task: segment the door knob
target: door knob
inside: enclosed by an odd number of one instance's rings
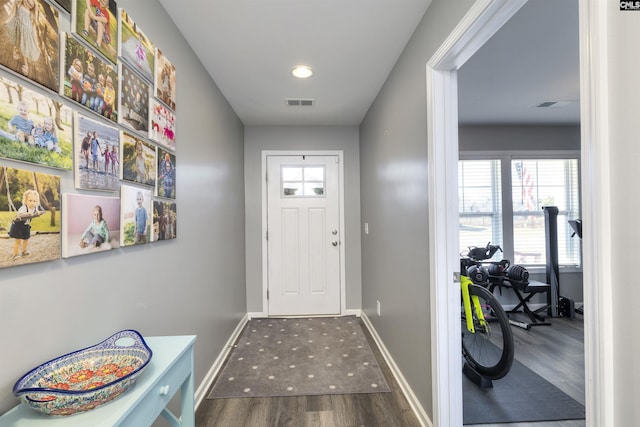
[[[338,245],[338,242],[337,241],[333,241],[332,244],[334,247]]]
[[[331,233],[333,234],[331,235],[337,235],[338,231],[334,229]]]

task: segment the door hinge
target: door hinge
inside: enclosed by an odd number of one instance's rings
[[[269,300],[269,290],[268,288],[266,294],[267,300]]]
[[[268,234],[268,230],[265,235],[266,240],[268,240],[268,236],[269,238]]]
[[[460,283],[460,272],[453,272],[453,282],[456,283]]]

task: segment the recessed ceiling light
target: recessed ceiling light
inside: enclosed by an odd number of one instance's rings
[[[298,65],[292,69],[292,75],[295,77],[303,79],[311,77],[313,73],[312,69],[308,66],[304,65]]]

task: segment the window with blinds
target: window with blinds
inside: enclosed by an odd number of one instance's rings
[[[558,250],[559,264],[576,266],[580,265],[580,243],[578,238],[572,237],[573,231],[567,221],[579,218],[578,165],[577,159],[512,159],[511,164],[511,179],[513,214],[514,262],[519,264],[536,265],[544,265],[546,261],[545,224],[543,206],[556,206],[559,210],[557,221],[558,231]]]
[[[464,253],[472,246],[485,246],[488,242],[499,245],[506,251],[493,256],[496,260],[506,258],[517,264],[529,266],[544,266],[546,262],[545,220],[543,206],[556,206],[560,211],[557,219],[559,265],[577,267],[581,266],[580,239],[574,235],[567,221],[580,218],[579,181],[579,164],[577,158],[553,159],[515,158],[509,154],[503,154],[494,159],[460,160],[458,164],[459,208],[459,230],[460,252]]]
[[[502,245],[503,235],[500,160],[461,160],[459,164],[458,171],[459,193],[459,236],[461,253],[467,252],[469,247],[484,247],[489,241],[493,244]],[[494,256],[498,259],[503,255],[498,253]]]

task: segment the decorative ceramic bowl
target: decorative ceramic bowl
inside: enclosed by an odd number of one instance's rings
[[[122,330],[96,345],[64,355],[44,363],[30,371],[17,381],[12,392],[23,402],[38,412],[49,415],[68,415],[89,410],[112,400],[127,390],[150,361],[152,352],[138,332],[133,330]]]

